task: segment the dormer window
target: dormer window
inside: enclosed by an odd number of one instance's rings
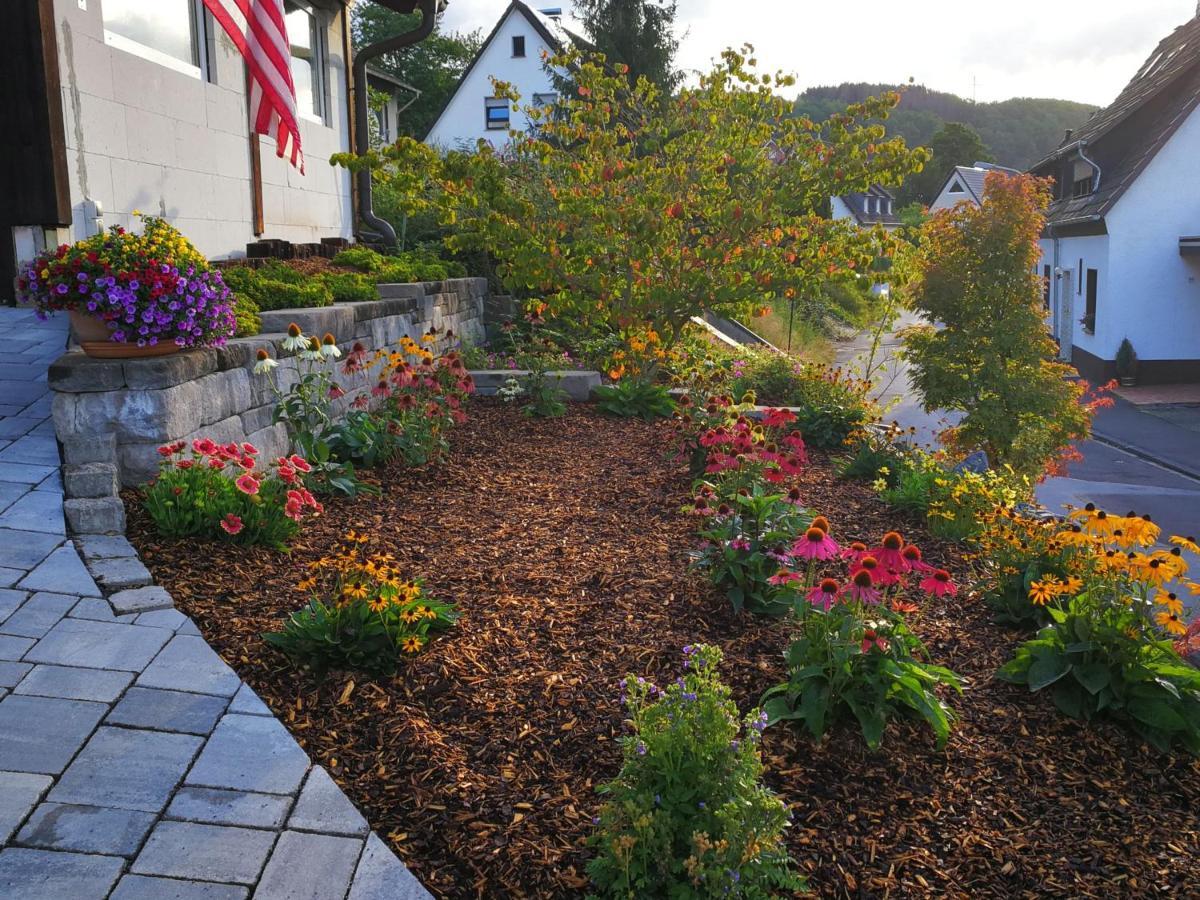
[[[961,183],[957,181],[954,181],[949,188],[948,193],[954,194],[959,193],[963,193],[964,189]]]
[[[1090,176],[1076,179],[1072,187],[1072,197],[1077,198],[1088,196],[1092,193],[1093,178]]]
[[[521,35],[512,37],[512,56],[515,58],[522,58],[526,56],[525,40],[525,36]]]

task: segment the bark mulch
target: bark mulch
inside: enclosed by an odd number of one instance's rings
[[[680,647],[703,640],[724,648],[726,675],[743,710],[786,674],[779,657],[789,638],[783,623],[731,613],[727,602],[686,566],[696,521],[678,511],[689,490],[685,471],[666,460],[667,429],[661,424],[608,419],[578,406],[560,420],[527,420],[514,411],[480,400],[455,435],[452,460],[436,470],[384,472],[382,497],[328,503],[326,516],[309,524],[291,554],[159,540],[132,502],[130,536],[156,576],[214,646],[281,716],[315,760],[326,766],[428,888],[439,897],[572,897],[585,893],[586,838],[599,802],[594,789],[617,772],[623,729],[617,682],[627,671],[665,681],[678,674]],[[1020,636],[993,625],[981,602],[964,597],[928,603],[911,619],[935,659],[967,678],[965,696],[952,701],[962,717],[944,753],[936,751],[928,733],[904,722],[890,726],[882,752],[869,754],[857,735],[843,728],[819,746],[784,725],[767,730],[768,781],[794,809],[788,843],[816,893],[829,896],[1182,896],[1200,891],[1200,765],[1154,753],[1110,725],[1086,729],[1056,713],[1049,702],[993,678]],[[258,638],[303,601],[293,587],[304,563],[323,554],[348,528],[367,531],[437,595],[457,602],[462,620],[386,684],[338,674],[319,684],[292,669]],[[838,540],[875,539],[897,523],[925,549],[927,559],[969,579],[963,555],[897,518],[865,488],[836,480],[827,461],[817,459],[802,483],[813,506],[831,517]]]

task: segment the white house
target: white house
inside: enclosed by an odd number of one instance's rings
[[[560,52],[565,36],[558,25],[562,10],[555,8],[535,10],[521,0],[512,0],[463,74],[456,90],[448,100],[424,138],[425,143],[445,149],[474,148],[480,139],[499,145],[507,142],[509,129],[525,130],[530,123],[523,107],[551,105],[557,98],[557,89],[544,63],[545,57]],[[521,97],[520,110],[513,110],[511,102],[494,96],[492,78],[512,84]]]
[[[46,245],[86,237],[104,225],[132,225],[134,210],[166,217],[211,258],[236,255],[259,236],[304,243],[351,235],[354,226],[349,174],[328,164],[329,155],[350,149],[348,60],[350,52],[347,0],[286,0],[285,10],[298,103],[305,175],[276,155],[274,138],[249,136],[246,65],[229,38],[198,0],[23,0],[5,5],[5,23],[0,36],[0,232],[0,283],[9,286],[16,261],[30,258]]]
[[[1067,136],[1060,147],[1030,169],[1033,174],[1054,179],[1054,196],[1042,242],[1041,273],[1047,278],[1047,309],[1063,355],[1090,381],[1106,381],[1115,374],[1114,356],[1123,338],[1129,338],[1140,360],[1139,379],[1147,384],[1200,380],[1200,118],[1200,20],[1197,16],[1164,39],[1114,102]]]
[[[966,202],[976,206],[982,204],[986,175],[991,171],[998,171],[1012,175],[1020,174],[1017,170],[977,160],[972,166],[955,166],[948,174],[939,192],[929,207],[930,213],[952,208],[960,203]]]
[[[831,217],[836,220],[851,219],[859,225],[868,228],[880,224],[887,232],[900,228],[901,222],[896,213],[894,195],[884,187],[873,184],[868,191],[831,197]]]

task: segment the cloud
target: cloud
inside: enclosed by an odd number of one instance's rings
[[[706,69],[724,47],[752,43],[762,67],[796,73],[799,87],[848,81],[905,82],[910,76],[929,87],[970,97],[975,89],[981,101],[1020,96],[1055,97],[1105,105],[1118,93],[1161,38],[1196,13],[1195,0],[1141,0],[1135,5],[1110,3],[1085,6],[1036,0],[1008,0],[1002,5],[971,6],[949,0],[925,0],[901,5],[893,0],[734,0],[678,0],[679,62],[685,69]],[[452,0],[444,21],[450,28],[490,30],[507,6],[507,0]],[[532,0],[535,8],[556,5],[570,11],[570,0]]]

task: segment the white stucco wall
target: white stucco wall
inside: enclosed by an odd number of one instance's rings
[[[88,200],[102,204],[104,225],[132,225],[134,209],[168,218],[203,252],[213,258],[243,254],[246,242],[254,240],[245,75],[242,59],[219,26],[214,25],[214,84],[104,43],[103,0],[87,0],[84,10],[78,0],[55,0],[56,30],[60,64],[73,221],[71,238],[79,239],[95,231]],[[274,138],[260,137],[265,237],[307,242],[330,236],[351,236],[353,226],[349,175],[328,165],[330,154],[350,148],[341,12],[326,27],[329,125],[309,119],[300,120],[306,175],[276,157]]]
[[[943,209],[950,209],[963,202],[973,205],[979,205],[964,183],[962,192],[952,193],[948,189],[953,185],[954,181],[947,181],[942,190],[930,205],[929,212],[935,213]],[[957,180],[961,183],[961,179]]]
[[[1113,208],[1106,219],[1111,237],[1113,272],[1107,296],[1102,295],[1099,302],[1098,324],[1098,338],[1104,337],[1104,358],[1111,359],[1121,339],[1128,335],[1140,359],[1200,359],[1200,261],[1179,256],[1179,237],[1200,234],[1200,184],[1195,163],[1200,152],[1200,111],[1193,111]]]
[[[1061,277],[1052,276],[1051,291],[1051,312],[1048,318],[1052,331],[1068,350],[1073,345],[1104,359],[1112,359],[1116,349],[1116,343],[1110,348],[1112,330],[1121,326],[1115,321],[1105,300],[1111,296],[1114,272],[1121,264],[1110,259],[1110,235],[1092,235],[1059,239],[1059,267],[1065,271]],[[1079,320],[1086,314],[1087,269],[1097,270],[1097,309],[1095,334],[1087,334]],[[1052,273],[1054,268],[1054,249],[1052,240],[1039,241],[1043,256],[1037,267],[1040,275],[1043,265],[1050,265]]]
[[[555,89],[543,65],[543,55],[553,52],[525,16],[515,9],[510,9],[494,35],[426,137],[426,143],[445,149],[472,147],[482,138],[499,147],[507,142],[507,132],[503,130],[487,130],[485,116],[485,100],[494,96],[492,77],[512,84],[521,96],[520,107],[532,105],[534,93],[554,93]],[[516,130],[526,130],[530,121],[521,110],[510,113],[510,127]],[[512,40],[513,36],[525,36],[525,57],[512,57]]]
[[[857,221],[853,213],[841,197],[831,197],[831,218],[834,220],[851,219]]]

